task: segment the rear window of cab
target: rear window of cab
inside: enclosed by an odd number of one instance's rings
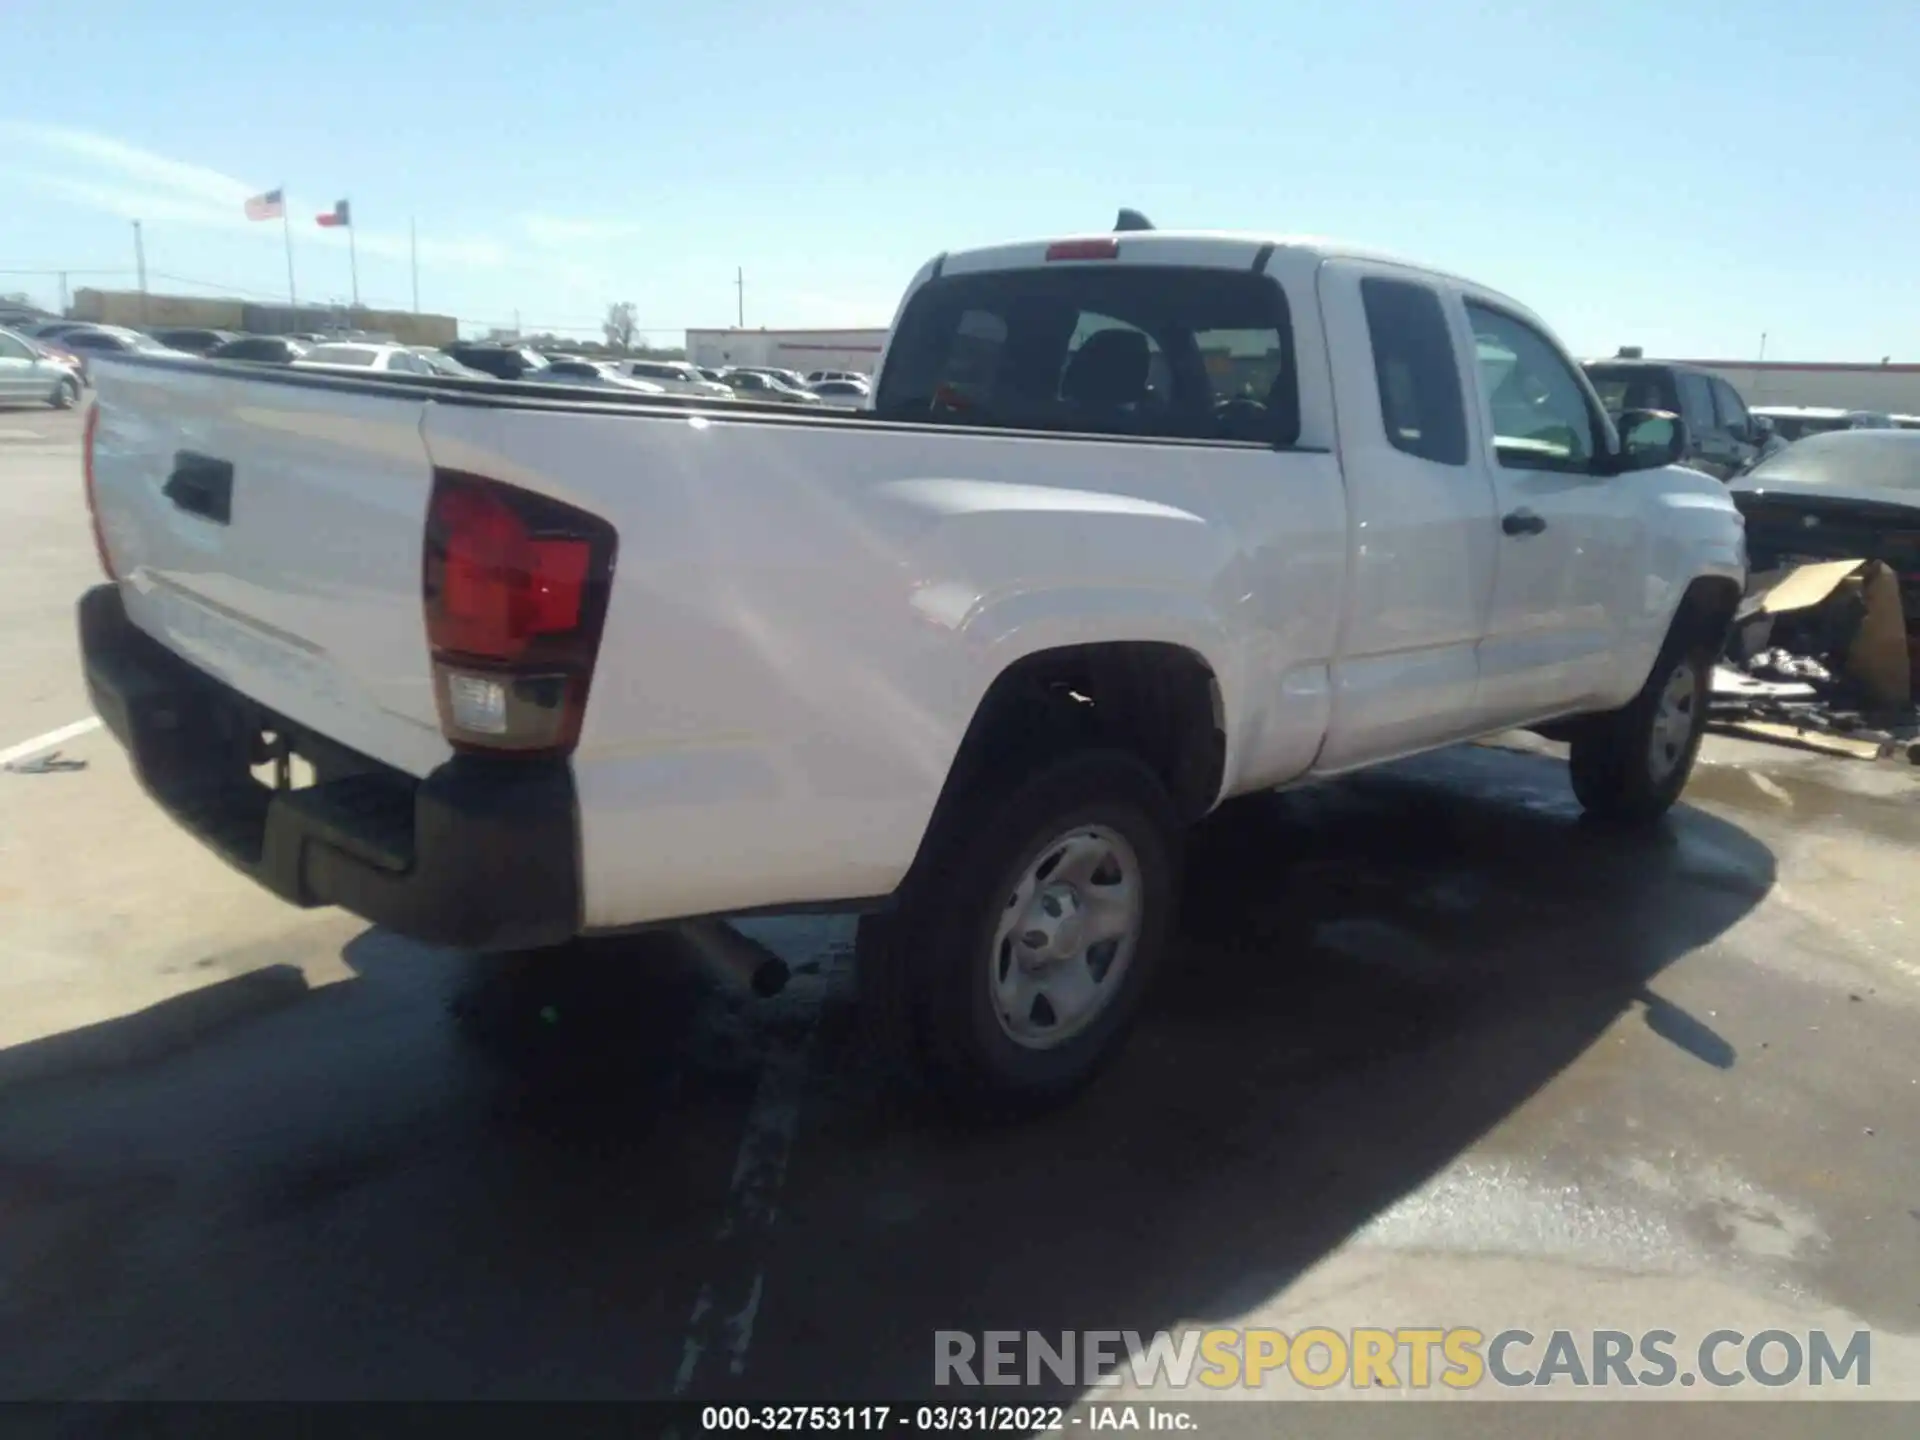
[[[883,418],[960,425],[1158,438],[1291,445],[1299,438],[1299,405],[1291,320],[1282,288],[1267,276],[1244,271],[1135,265],[1014,270],[937,278],[915,293],[896,328],[874,409]]]

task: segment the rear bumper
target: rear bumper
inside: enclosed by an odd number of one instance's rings
[[[381,926],[429,943],[483,950],[530,948],[564,941],[580,931],[579,823],[572,770],[565,760],[527,762],[460,755],[419,780],[299,729],[192,666],[131,624],[115,585],[86,591],[79,603],[80,642],[87,684],[96,713],[126,748],[142,787],[184,828],[261,886],[300,906],[337,905]],[[293,751],[313,765],[318,782],[303,789],[269,789],[249,772],[262,757],[262,731],[289,738]]]

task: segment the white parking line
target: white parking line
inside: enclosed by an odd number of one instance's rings
[[[696,1294],[672,1391],[683,1396],[693,1384],[703,1355],[723,1351],[731,1377],[745,1374],[754,1327],[765,1291],[765,1266],[778,1214],[779,1196],[798,1131],[802,1106],[809,1083],[811,1056],[821,1000],[850,964],[850,956],[836,947],[823,957],[819,972],[795,977],[777,999],[760,1003],[802,1011],[805,1022],[790,1030],[776,1030],[769,1041],[756,1090],[744,1124],[728,1198],[716,1229],[711,1275]]]
[[[35,755],[93,731],[101,726],[102,722],[98,716],[90,716],[20,743],[0,752],[0,767]]]

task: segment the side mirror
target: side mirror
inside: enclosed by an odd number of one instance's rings
[[[1774,435],[1774,424],[1769,417],[1758,415],[1750,415],[1750,440],[1756,444],[1764,444]]]
[[[1626,472],[1657,468],[1677,463],[1687,454],[1689,438],[1684,421],[1673,413],[1654,410],[1630,410],[1622,413],[1617,426],[1621,441],[1617,470]]]

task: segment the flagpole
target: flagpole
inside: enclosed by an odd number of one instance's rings
[[[355,242],[355,227],[350,213],[347,227],[349,234],[350,267],[352,290],[352,303],[355,310],[360,308],[357,277],[357,248]]]
[[[280,189],[281,199],[281,214],[285,244],[289,285],[289,294],[290,308],[297,310],[297,300],[289,213],[283,185]]]

